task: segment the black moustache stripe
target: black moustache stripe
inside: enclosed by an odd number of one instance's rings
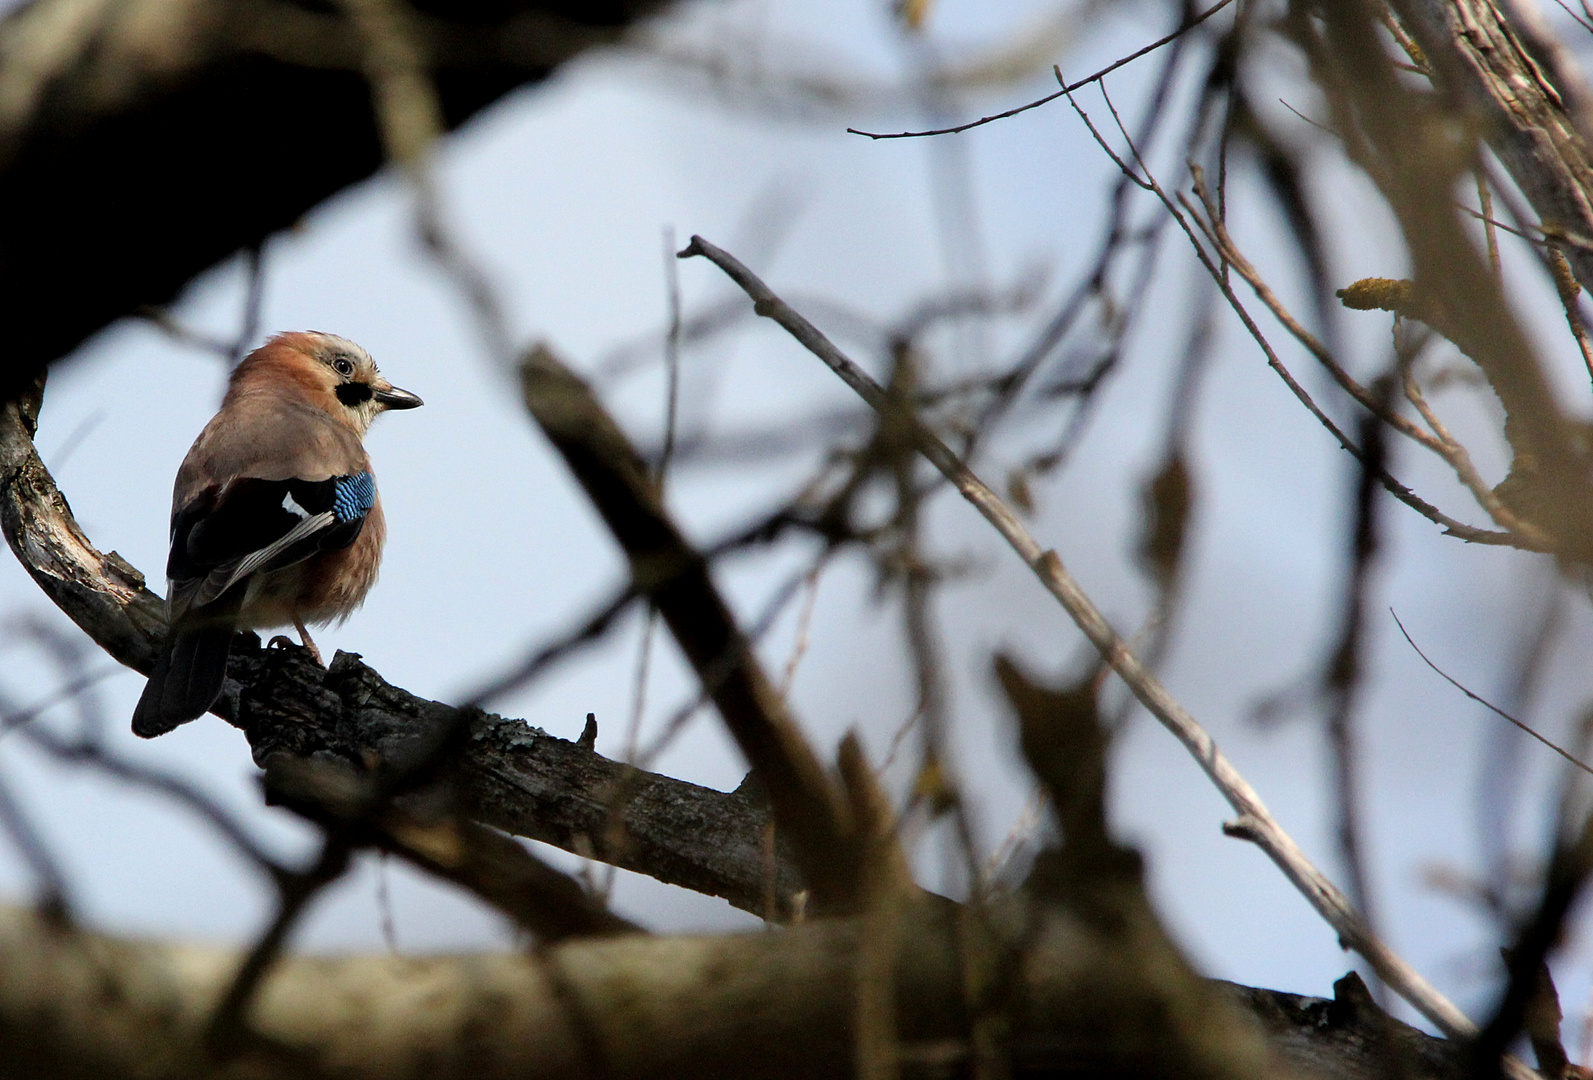
[[[356,382],[340,384],[336,390],[336,396],[345,406],[354,407],[372,399],[374,393],[369,385]]]

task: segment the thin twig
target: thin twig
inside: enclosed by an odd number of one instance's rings
[[[1579,308],[1579,296],[1581,289],[1563,253],[1555,245],[1547,245],[1544,254],[1564,310],[1568,326],[1577,344],[1589,374],[1593,377],[1593,348]]]
[[[1473,692],[1440,668],[1420,649],[1391,608],[1390,613],[1402,635],[1415,652],[1434,672],[1469,698],[1488,709],[1557,754],[1574,767],[1593,776],[1593,768],[1506,711]]]
[[[10,836],[15,847],[37,879],[40,890],[36,906],[51,922],[64,926],[73,924],[75,906],[71,899],[71,889],[65,871],[23,807],[12,793],[8,784],[0,776],[0,827]]]
[[[956,126],[931,130],[878,133],[848,128],[848,133],[864,136],[874,140],[912,138],[954,134],[969,130],[1037,108],[1101,79],[1129,63],[1172,42],[1228,5],[1233,0],[1220,0],[1217,4],[1192,19],[1187,20],[1171,33],[1132,53],[1119,59],[1106,67],[1051,94],[1017,107]]]
[[[1483,223],[1488,260],[1496,278],[1502,279],[1502,266],[1496,228],[1494,221],[1491,192],[1486,174],[1482,169],[1474,170],[1475,183],[1479,199],[1479,218]]]
[[[1178,200],[1224,262],[1237,271],[1277,320],[1329,373],[1337,384],[1357,402],[1389,426],[1441,456],[1445,448],[1436,438],[1405,417],[1401,416],[1348,373],[1322,341],[1303,326],[1281,301],[1255,268],[1237,248],[1225,225],[1217,215],[1215,205],[1206,187],[1202,170],[1191,163],[1195,189],[1206,211],[1202,216],[1182,193],[1177,196]]]
[[[1276,352],[1233,289],[1223,270],[1207,251],[1177,203],[1166,194],[1155,181],[1142,179],[1110,148],[1083,110],[1073,101],[1073,106],[1099,145],[1126,175],[1131,175],[1138,184],[1155,193],[1189,240],[1199,261],[1218,286],[1225,299],[1262,350],[1268,364],[1313,417],[1358,461],[1362,458],[1361,450],[1323,410],[1281,361]],[[1470,542],[1538,550],[1527,537],[1507,532],[1495,532],[1468,525],[1444,513],[1385,471],[1379,475],[1384,488],[1405,504],[1458,538]]]
[[[1348,946],[1366,957],[1388,984],[1451,1038],[1466,1039],[1478,1031],[1475,1025],[1419,973],[1372,934],[1341,891],[1309,859],[1271,815],[1260,798],[1217,747],[1210,735],[1141,663],[1067,571],[1056,553],[1041,548],[1016,514],[933,433],[910,415],[901,418],[919,449],[989,521],[1057,599],[1110,666],[1156,718],[1178,738],[1240,816],[1232,830],[1259,845]],[[738,260],[695,235],[681,257],[702,256],[715,263],[753,298],[755,312],[776,321],[878,411],[895,408],[887,392],[798,313],[789,307]]]
[[[782,674],[779,690],[782,697],[788,697],[794,682],[797,671],[809,648],[811,623],[815,611],[819,588],[819,580],[824,568],[824,562],[815,564],[806,575],[804,585],[806,593],[796,626],[792,650]]]

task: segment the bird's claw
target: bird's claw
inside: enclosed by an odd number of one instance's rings
[[[324,668],[326,665],[317,647],[313,641],[298,642],[286,635],[279,634],[272,637],[265,648],[285,649],[289,648],[306,650],[317,665]]]

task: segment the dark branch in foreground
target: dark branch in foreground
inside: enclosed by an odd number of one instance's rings
[[[768,795],[776,819],[814,890],[815,901],[834,910],[855,899],[859,870],[858,855],[846,809],[710,576],[708,561],[690,545],[665,508],[657,484],[632,444],[587,385],[541,344],[530,351],[520,370],[526,407],[582,485],[629,560],[636,589],[648,593]]]
[[[92,1080],[138,1076],[376,1080],[425,1075],[433,1080],[562,1080],[595,1074],[618,1080],[675,1076],[822,1080],[852,1076],[846,996],[859,930],[851,921],[821,921],[784,933],[708,938],[587,940],[529,956],[284,958],[254,1009],[255,1027],[299,1052],[299,1059],[279,1064],[258,1055],[216,1072],[197,1054],[197,1038],[211,1004],[239,959],[228,949],[136,941],[74,930],[62,932],[22,908],[0,908],[0,1030],[8,1034],[4,1074]],[[1165,1037],[1170,1001],[1103,962],[1101,928],[1058,916],[1038,940],[1055,963],[1025,980],[1012,1072],[1016,1076],[1217,1078],[1230,1073],[1190,1059],[1188,1042]],[[1459,1049],[1381,1015],[1355,976],[1347,976],[1333,1001],[1216,983],[1211,1006],[1186,1019],[1216,1021],[1209,1032],[1211,1052],[1254,1050],[1261,1030],[1281,1063],[1256,1055],[1274,1078],[1305,1072],[1341,1080],[1379,1080],[1393,1050],[1407,1080],[1458,1080],[1463,1074]],[[958,1076],[968,1061],[953,932],[943,919],[918,911],[908,919],[914,945],[897,963],[903,1077]],[[1222,1006],[1224,997],[1260,1023],[1246,1025]]]
[[[5,396],[108,323],[150,305],[167,305],[195,274],[293,224],[323,200],[374,173],[383,160],[357,40],[335,7],[265,0],[204,0],[203,4],[140,0],[88,5],[77,0],[34,0],[0,22],[0,298],[9,344],[0,377]],[[658,0],[608,0],[578,4],[550,0],[488,0],[466,4],[413,0],[416,29],[437,84],[445,126],[455,128],[515,88],[542,79],[573,55],[619,39],[630,24],[663,6]]]

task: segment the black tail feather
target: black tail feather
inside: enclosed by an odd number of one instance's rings
[[[221,692],[234,631],[227,625],[209,625],[189,628],[179,627],[172,637],[169,650],[162,656],[143,693],[133,715],[132,731],[141,737],[154,738],[206,713]]]

